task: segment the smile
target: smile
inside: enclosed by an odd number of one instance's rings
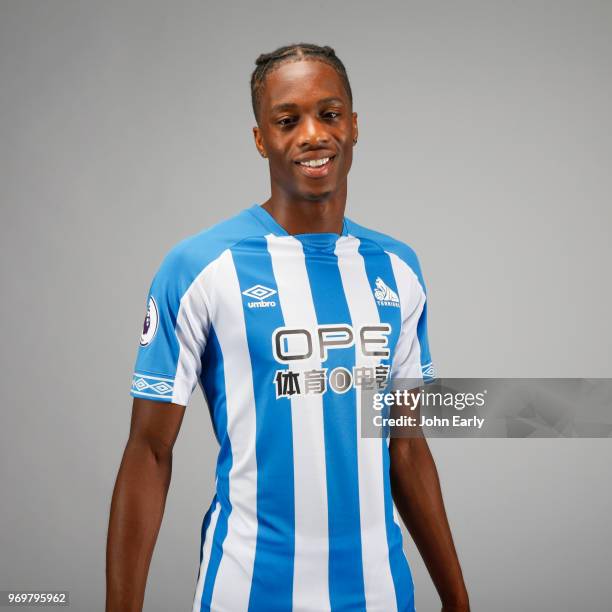
[[[317,159],[295,162],[301,169],[304,174],[309,177],[314,178],[324,177],[328,174],[332,161],[336,158],[334,156]]]
[[[315,160],[311,160],[300,162],[299,163],[306,166],[311,167],[318,167],[323,165],[327,163],[330,159],[330,157],[327,157]]]

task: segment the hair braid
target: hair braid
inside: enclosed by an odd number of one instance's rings
[[[306,43],[298,43],[280,47],[269,53],[263,53],[258,56],[255,62],[256,66],[251,76],[251,94],[253,110],[257,120],[258,118],[261,96],[267,75],[283,63],[288,61],[315,60],[322,61],[334,68],[340,77],[348,95],[351,105],[353,101],[351,88],[345,66],[337,56],[334,49],[329,46],[322,46]]]

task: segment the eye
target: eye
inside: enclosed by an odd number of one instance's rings
[[[286,127],[290,125],[295,122],[295,118],[291,117],[283,117],[277,121],[277,124],[281,127]]]
[[[338,118],[340,115],[340,113],[335,111],[328,111],[323,114],[323,115],[325,118],[334,119]]]

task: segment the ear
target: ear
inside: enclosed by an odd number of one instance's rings
[[[353,143],[356,144],[358,139],[358,130],[357,113],[353,111],[352,116],[352,125],[353,139]]]
[[[262,157],[266,158],[267,156],[264,145],[262,135],[258,126],[253,127],[253,132],[255,143],[255,145],[259,152]]]

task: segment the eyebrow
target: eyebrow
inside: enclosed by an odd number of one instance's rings
[[[291,110],[295,110],[298,106],[297,104],[288,102],[275,105],[271,108],[271,112],[279,112]],[[335,97],[328,97],[318,101],[317,104],[322,105],[334,103],[344,105],[342,99]]]

